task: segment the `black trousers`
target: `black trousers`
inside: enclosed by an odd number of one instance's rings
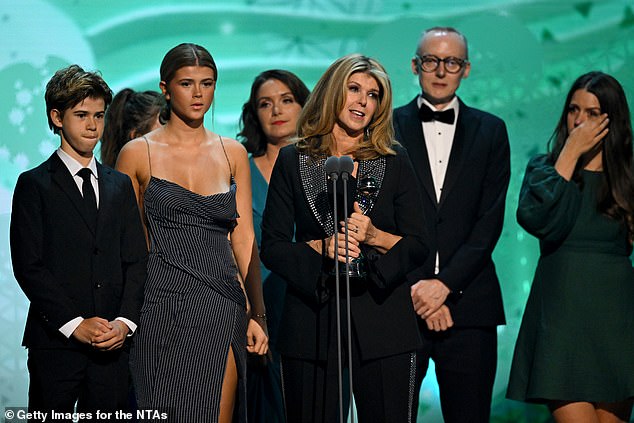
[[[416,392],[418,393],[427,370],[430,359],[434,361],[437,381],[439,386],[441,408],[445,423],[489,423],[492,393],[497,363],[497,334],[496,327],[473,328],[453,328],[443,332],[434,332],[425,328],[422,333],[424,347],[417,352],[417,369]],[[415,395],[414,414],[418,408],[418,395]]]
[[[359,357],[358,348],[353,345],[352,367],[354,397],[359,423],[369,422],[400,423],[410,422],[414,400],[414,391],[416,354],[411,352],[373,360],[361,361]],[[339,422],[339,397],[337,355],[336,348],[326,361],[305,360],[282,356],[282,378],[285,406],[288,423],[332,423]],[[344,409],[347,410],[348,387],[347,376],[344,380]],[[348,362],[344,353],[344,365]],[[344,421],[348,414],[344,411]]]
[[[97,418],[94,413],[98,410],[112,413],[112,421],[117,410],[129,410],[129,378],[127,345],[123,349],[107,352],[84,350],[30,348],[28,352],[29,386],[29,410],[48,412],[50,417],[51,410],[63,413],[72,413],[77,402],[77,412],[92,412],[92,420]]]

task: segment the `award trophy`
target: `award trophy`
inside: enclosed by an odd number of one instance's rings
[[[364,209],[364,215],[367,210],[370,204],[371,199],[371,195],[375,193],[378,190],[376,180],[372,177],[365,177],[360,180],[359,185],[357,189],[359,193],[360,200],[359,201],[361,208]]]
[[[367,177],[360,179],[357,189],[359,196],[359,203],[365,215],[371,201],[371,195],[377,191],[377,187],[376,180],[371,177]],[[348,276],[351,278],[360,278],[365,277],[366,273],[365,267],[365,257],[361,253],[359,257],[351,258],[347,267],[348,269]],[[346,275],[346,265],[339,266],[340,275]]]

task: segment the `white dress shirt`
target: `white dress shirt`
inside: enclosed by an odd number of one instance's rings
[[[442,111],[454,109],[455,117],[453,124],[448,124],[434,120],[427,122],[421,122],[428,154],[429,163],[434,185],[437,203],[440,201],[447,169],[454,138],[459,111],[459,103],[457,97],[454,97],[448,105],[442,109],[438,109],[421,96],[419,94],[418,101],[418,108],[424,103],[433,110]],[[435,273],[439,274],[439,255],[436,251]]]
[[[422,126],[434,185],[435,189],[437,202],[439,202],[445,177],[454,137],[455,131],[455,122],[457,121],[459,110],[459,103],[456,96],[445,108],[438,110],[421,96],[418,97],[418,106],[425,104],[433,110],[442,111],[454,109],[455,115],[455,119],[453,124],[448,124],[434,120],[427,122],[421,122]]]
[[[83,179],[77,174],[84,166],[60,148],[58,148],[56,152],[71,174],[80,192],[83,195],[82,191]],[[99,208],[99,198],[98,175],[96,161],[94,155],[87,167],[91,170],[91,181],[95,195],[97,204],[97,208]]]

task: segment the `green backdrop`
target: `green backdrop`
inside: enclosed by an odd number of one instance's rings
[[[549,415],[543,407],[527,406],[503,399],[511,356],[537,257],[537,242],[519,228],[514,218],[519,188],[528,157],[542,151],[559,115],[567,89],[577,76],[590,70],[601,70],[613,74],[624,86],[632,103],[634,99],[634,8],[632,1],[504,0],[217,0],[180,1],[174,0],[0,0],[0,217],[0,406],[26,406],[27,387],[26,351],[19,346],[28,304],[14,279],[11,268],[8,235],[12,191],[19,173],[40,163],[58,146],[58,139],[48,130],[43,99],[44,85],[56,69],[75,62],[90,70],[99,69],[115,92],[123,88],[158,89],[158,68],[165,51],[182,41],[196,42],[208,48],[218,64],[219,74],[214,110],[208,117],[207,125],[223,135],[235,136],[241,104],[247,99],[251,80],[262,70],[281,67],[297,73],[311,88],[330,62],[347,53],[359,52],[378,58],[387,68],[393,81],[395,106],[408,102],[420,89],[408,66],[420,31],[432,25],[453,25],[469,38],[472,72],[458,92],[466,103],[501,116],[507,123],[511,142],[512,178],[508,197],[505,227],[495,257],[502,284],[508,324],[499,328],[499,362],[494,394],[492,422],[546,421]],[[426,423],[440,421],[437,385],[430,374],[423,385],[419,414]]]

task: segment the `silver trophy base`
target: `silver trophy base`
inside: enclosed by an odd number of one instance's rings
[[[347,273],[348,277],[353,278],[362,278],[366,276],[365,263],[364,259],[362,257],[350,259]],[[339,275],[346,277],[346,267],[345,263],[339,263]],[[333,275],[335,274],[334,267],[330,274]]]

